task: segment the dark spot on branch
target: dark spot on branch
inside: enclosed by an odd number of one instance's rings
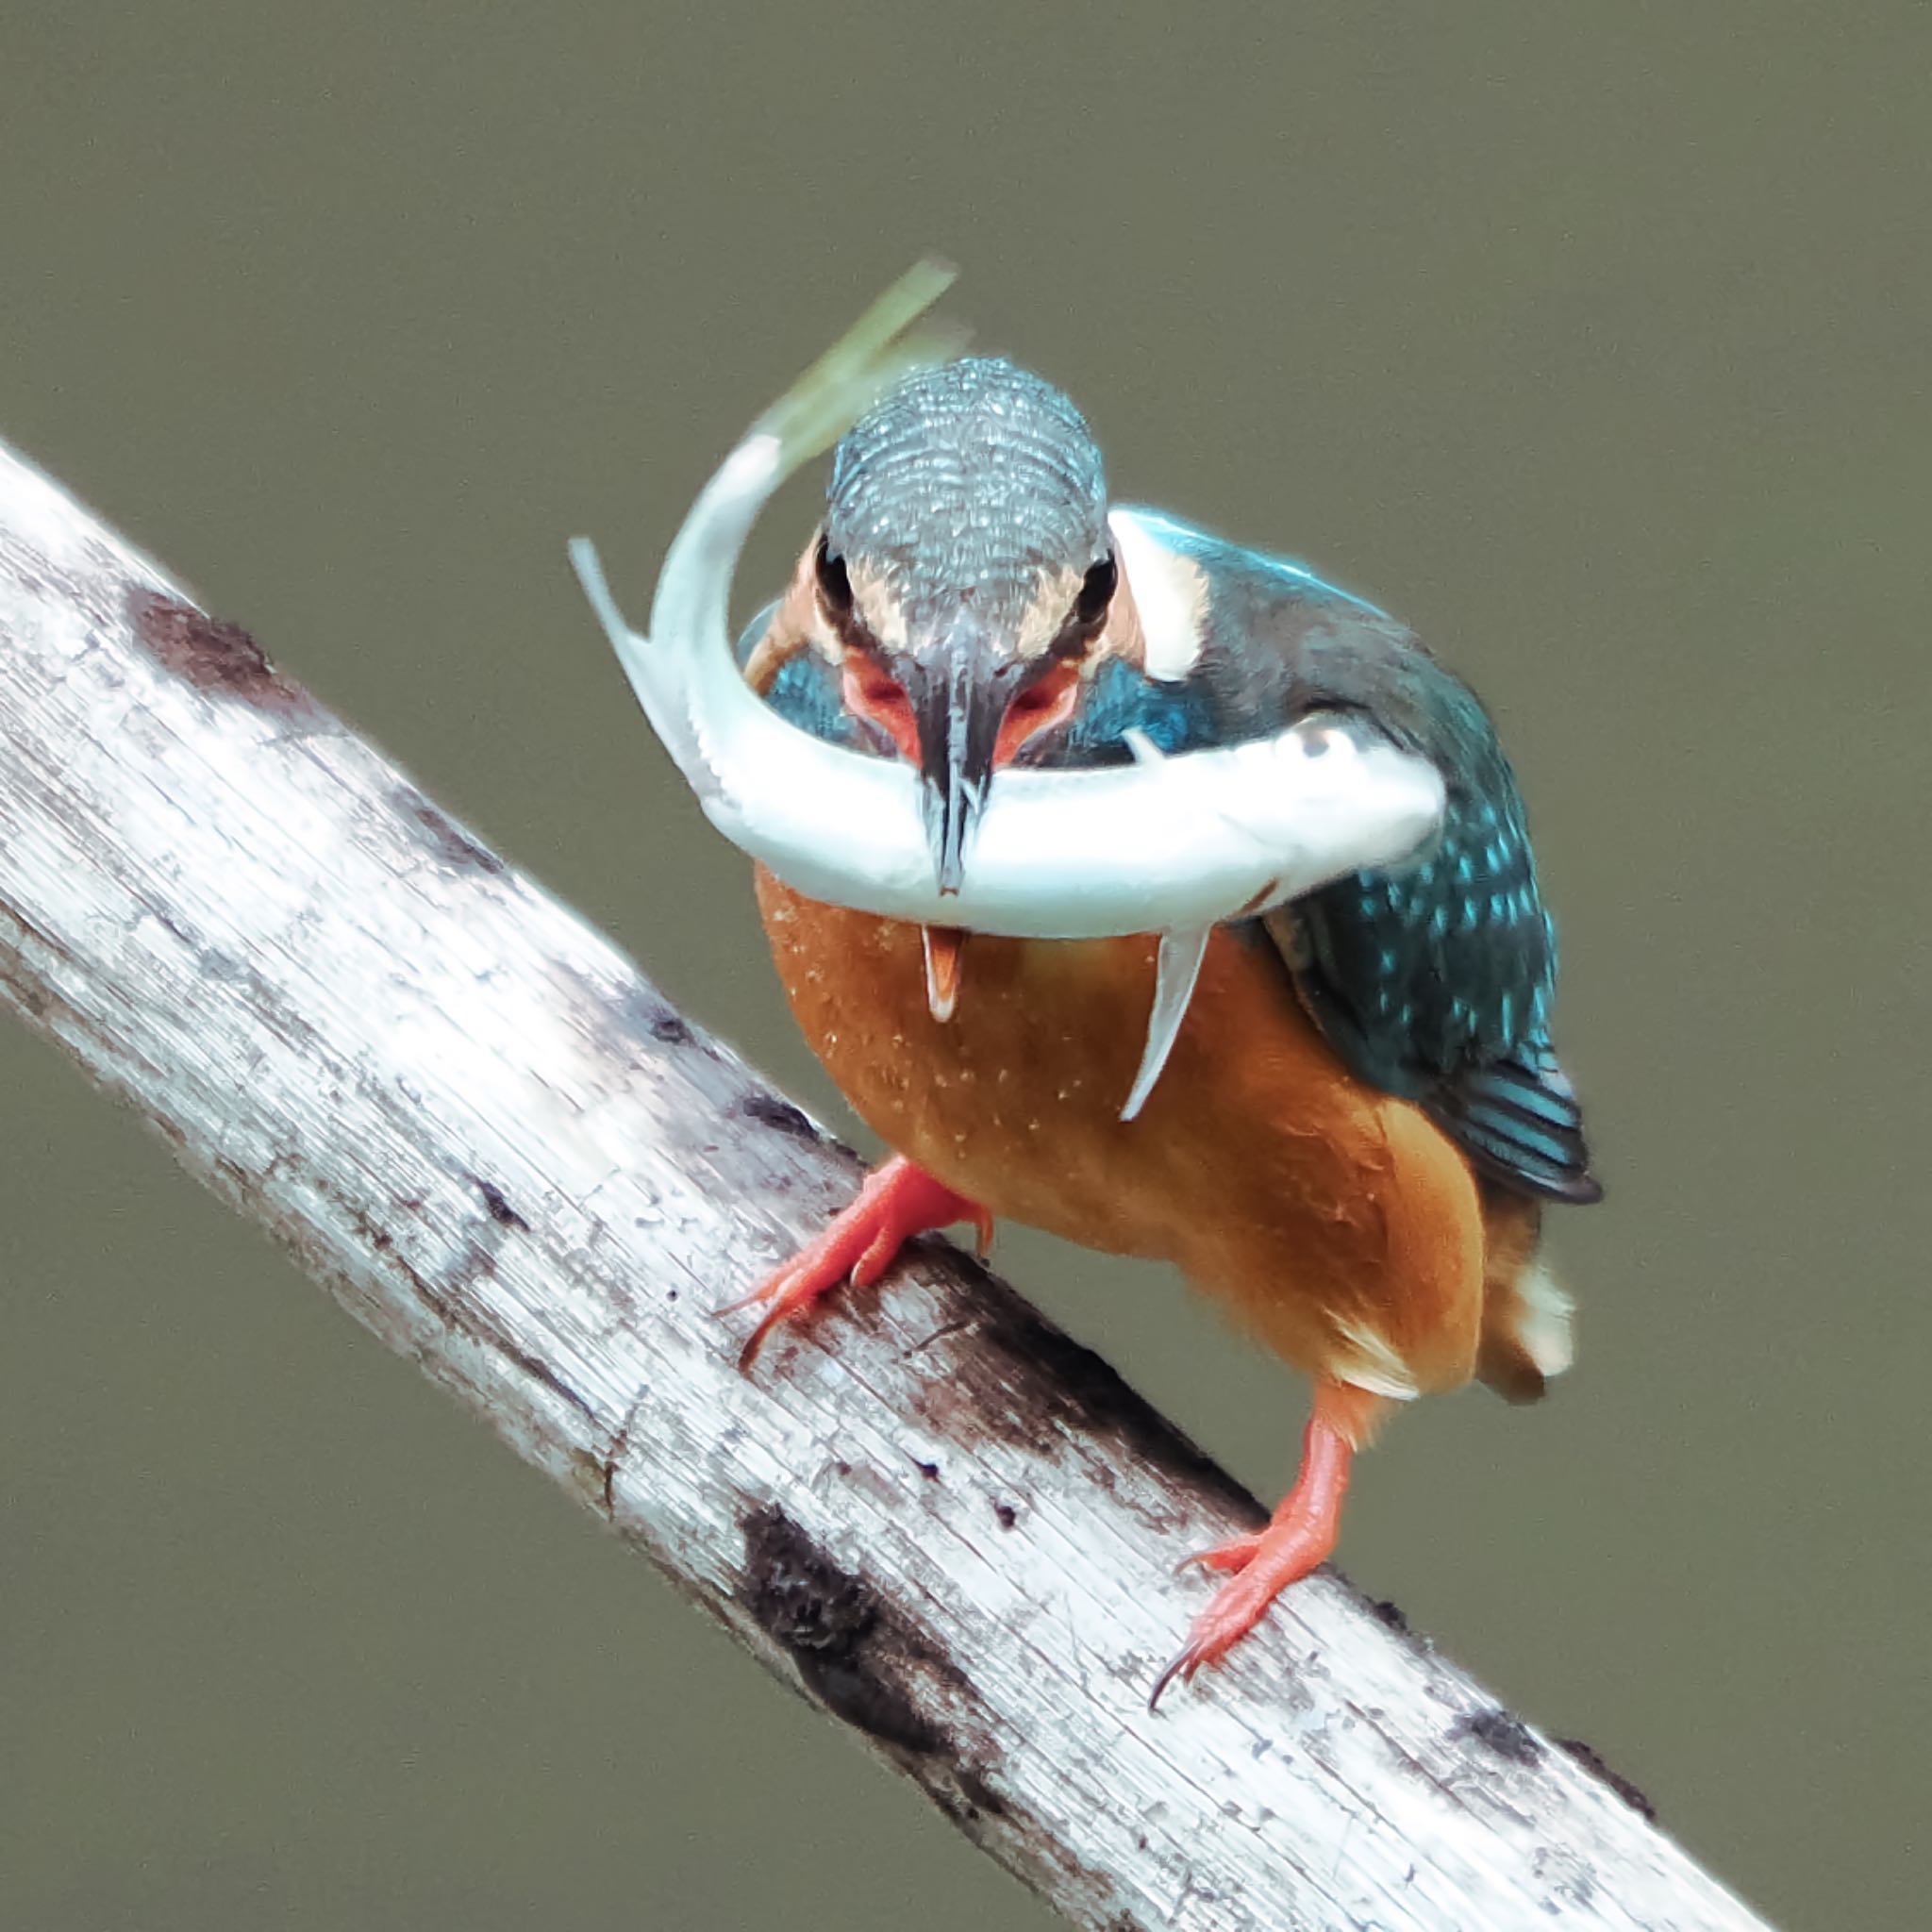
[[[410,786],[397,786],[389,794],[390,804],[422,829],[428,844],[444,863],[455,870],[474,870],[492,876],[507,871],[506,861],[470,836],[419,791]]]
[[[128,617],[138,639],[164,669],[206,693],[235,698],[267,709],[288,712],[311,709],[314,703],[303,688],[278,674],[250,634],[239,625],[215,620],[188,604],[143,587],[128,592]]]
[[[1405,1613],[1392,1601],[1369,1599],[1365,1606],[1375,1620],[1395,1634],[1406,1637],[1413,1635]]]
[[[882,1742],[923,1757],[939,1752],[949,1742],[944,1732],[920,1713],[902,1679],[912,1654],[873,1589],[859,1577],[841,1569],[774,1505],[751,1515],[744,1524],[746,1561],[743,1599],[757,1623],[791,1655],[805,1683],[835,1714]]]
[[[602,1477],[600,1491],[603,1513],[608,1520],[614,1520],[614,1485],[617,1470],[629,1450],[633,1430],[638,1418],[650,1394],[648,1388],[640,1388],[602,1462]]]
[[[196,942],[194,934],[183,925],[171,908],[158,895],[142,892],[139,898],[144,912],[151,917],[175,940],[185,946],[193,947]],[[203,954],[200,962],[203,969],[220,977],[231,977],[233,964],[226,956],[217,954],[212,958]]]
[[[945,1743],[944,1733],[923,1718],[899,1687],[874,1674],[861,1652],[823,1656],[808,1653],[796,1656],[801,1675],[832,1712],[882,1742],[923,1757],[938,1753]]]
[[[781,1509],[772,1505],[755,1514],[745,1524],[748,1605],[758,1622],[774,1640],[789,1648],[834,1655],[849,1650],[873,1628],[878,1610],[872,1591],[858,1577],[839,1568]]]
[[[974,1316],[983,1340],[1008,1359],[1001,1379],[1008,1392],[995,1403],[981,1381],[966,1387],[953,1380],[934,1385],[927,1402],[945,1410],[947,1427],[970,1426],[1046,1455],[1060,1453],[1063,1430],[1070,1428],[1114,1440],[1132,1458],[1148,1462],[1185,1488],[1193,1489],[1257,1528],[1267,1518],[1257,1501],[1130,1388],[1103,1358],[1048,1323],[1002,1282],[979,1267],[988,1291],[975,1297]],[[961,1266],[980,1266],[963,1257]]]
[[[958,1787],[973,1814],[985,1817],[999,1818],[1008,1815],[1009,1808],[1003,1798],[991,1788],[980,1771],[970,1765],[961,1765],[957,1774]]]
[[[1656,1823],[1658,1815],[1656,1807],[1641,1789],[1611,1769],[1591,1744],[1578,1738],[1557,1740],[1559,1747],[1574,1758],[1587,1771],[1607,1786],[1649,1823]]]
[[[675,1046],[701,1045],[711,1058],[719,1056],[699,1038],[695,1028],[650,984],[635,974],[614,986],[586,976],[578,978],[588,1005],[594,1010],[594,1030],[602,1045],[630,1065],[649,1065],[658,1058],[645,1042]]]
[[[1525,1766],[1534,1766],[1542,1758],[1542,1747],[1518,1717],[1499,1707],[1460,1717],[1451,1727],[1451,1737],[1471,1737],[1500,1757]]]
[[[487,1339],[518,1367],[574,1408],[594,1425],[600,1420],[590,1403],[546,1362],[510,1341],[500,1332],[488,1334]],[[458,1324],[475,1332],[485,1326],[479,1323]]]
[[[477,1189],[492,1220],[502,1226],[526,1233],[530,1231],[530,1224],[509,1203],[502,1189],[488,1179],[473,1174],[468,1177]]]
[[[737,1103],[733,1110],[740,1115],[787,1134],[817,1143],[820,1137],[818,1131],[800,1108],[781,1096],[767,1091],[755,1089],[744,1094]]]

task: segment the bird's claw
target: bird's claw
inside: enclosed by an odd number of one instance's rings
[[[1148,1703],[1151,1711],[1175,1677],[1189,1682],[1202,1667],[1217,1662],[1258,1624],[1280,1592],[1314,1571],[1333,1549],[1352,1448],[1330,1426],[1318,1402],[1317,1416],[1308,1429],[1301,1475],[1264,1530],[1229,1539],[1184,1559],[1181,1569],[1198,1565],[1226,1575],[1190,1629],[1187,1642],[1157,1676]]]
[[[1148,1709],[1155,1710],[1163,1692],[1176,1677],[1189,1683],[1202,1667],[1219,1662],[1260,1620],[1281,1587],[1264,1581],[1259,1589],[1254,1587],[1255,1580],[1238,1575],[1221,1587],[1206,1607],[1194,1619],[1185,1644],[1158,1674],[1149,1696]],[[1205,1555],[1209,1558],[1235,1545],[1224,1545]],[[1236,1539],[1236,1543],[1260,1541],[1257,1539]]]
[[[1148,1699],[1147,1707],[1150,1713],[1157,1710],[1161,1696],[1172,1682],[1178,1676],[1183,1682],[1191,1682],[1194,1674],[1208,1658],[1197,1652],[1191,1641],[1171,1658],[1157,1677]]]
[[[1184,1557],[1174,1567],[1174,1574],[1180,1575],[1196,1567],[1229,1573],[1239,1572],[1252,1560],[1260,1546],[1259,1532],[1238,1537]]]
[[[766,1310],[739,1354],[740,1371],[749,1371],[771,1331],[842,1284],[862,1288],[879,1279],[906,1241],[915,1235],[970,1219],[979,1232],[982,1255],[991,1237],[991,1218],[986,1209],[958,1194],[902,1158],[894,1158],[866,1178],[857,1198],[810,1243],[769,1274],[755,1290],[713,1310],[720,1317],[759,1305]]]

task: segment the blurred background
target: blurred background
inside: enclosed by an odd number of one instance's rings
[[[398,757],[447,807],[617,936],[673,996],[848,1133],[852,1124],[792,1033],[752,913],[743,863],[708,831],[650,740],[564,569],[563,538],[593,531],[635,609],[693,491],[754,412],[921,251],[962,264],[950,311],[1070,390],[1098,430],[1119,491],[1299,557],[1413,622],[1491,701],[1525,783],[1566,952],[1558,1040],[1590,1101],[1608,1205],[1552,1218],[1582,1314],[1578,1370],[1527,1413],[1474,1391],[1404,1415],[1358,1477],[1341,1560],[1543,1727],[1590,1740],[1702,1859],[1789,1926],[1922,1927],[1932,1868],[1925,1384],[1932,1322],[1912,1180],[1932,1143],[1924,1062],[1926,913],[1903,829],[1924,797],[1930,14],[1922,7],[1053,7],[329,4],[145,4],[10,9],[0,39],[0,427]],[[207,1198],[40,1040],[0,1030],[0,1924],[28,1928],[824,1926],[1041,1928],[1045,1913]],[[1006,1234],[1005,1268],[1265,1496],[1291,1472],[1306,1396],[1166,1274]],[[743,602],[774,585],[814,513],[802,487],[761,531]]]

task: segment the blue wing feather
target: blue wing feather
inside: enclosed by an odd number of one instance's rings
[[[1379,1089],[1417,1101],[1492,1180],[1575,1203],[1598,1199],[1575,1095],[1549,1043],[1557,959],[1554,927],[1541,901],[1522,797],[1482,704],[1394,619],[1308,574],[1162,518],[1160,532],[1203,573],[1209,591],[1199,649],[1186,677],[1158,683],[1116,658],[1102,665],[1079,715],[1026,755],[1039,763],[1079,764],[1120,757],[1119,733],[1133,725],[1171,754],[1260,736],[1308,711],[1337,711],[1438,764],[1448,791],[1443,830],[1434,847],[1403,868],[1353,874],[1255,923],[1281,953],[1307,1009],[1351,1072]]]

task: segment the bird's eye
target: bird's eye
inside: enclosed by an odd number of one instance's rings
[[[1117,565],[1115,558],[1109,554],[1091,566],[1085,575],[1075,606],[1075,617],[1080,624],[1090,625],[1098,624],[1108,609],[1117,585]]]
[[[828,612],[836,619],[845,616],[852,609],[854,598],[844,560],[830,553],[824,539],[821,537],[816,555],[816,573],[819,589]]]

